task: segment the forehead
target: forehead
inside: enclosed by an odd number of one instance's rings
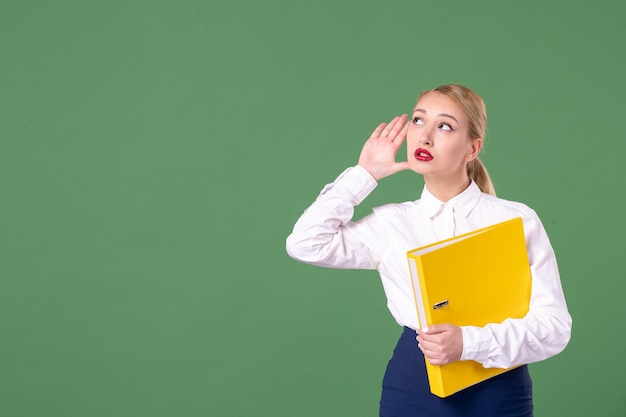
[[[415,111],[419,110],[426,113],[428,115],[450,115],[457,119],[460,122],[465,122],[467,120],[465,113],[457,102],[452,98],[435,91],[424,94],[420,99],[419,99],[415,107]]]

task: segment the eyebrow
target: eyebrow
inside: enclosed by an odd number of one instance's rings
[[[443,113],[442,113],[437,116],[440,116],[447,117],[452,119],[458,123],[458,122],[457,118],[449,114]],[[415,108],[414,113],[419,111],[420,112],[427,114],[429,113],[424,109],[416,109]]]

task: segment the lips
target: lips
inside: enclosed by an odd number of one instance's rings
[[[422,148],[418,148],[414,153],[415,158],[420,161],[430,161],[434,158],[433,157],[430,152]]]

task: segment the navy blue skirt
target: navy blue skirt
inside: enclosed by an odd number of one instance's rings
[[[417,345],[415,329],[405,328],[400,338],[389,363],[384,377],[380,408],[380,417],[512,417],[533,417],[532,384],[527,366],[522,366],[482,382],[445,398],[440,398],[430,392],[426,370],[425,359]]]

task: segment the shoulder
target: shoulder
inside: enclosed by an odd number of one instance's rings
[[[486,194],[482,194],[480,201],[477,208],[482,215],[487,215],[498,221],[503,221],[517,217],[521,217],[524,224],[524,228],[528,234],[545,233],[541,220],[535,210],[524,203],[506,199]]]
[[[524,203],[516,201],[509,200],[483,193],[481,197],[479,205],[480,205],[482,209],[491,210],[498,212],[509,213],[517,217],[536,217],[537,215],[533,209]]]

